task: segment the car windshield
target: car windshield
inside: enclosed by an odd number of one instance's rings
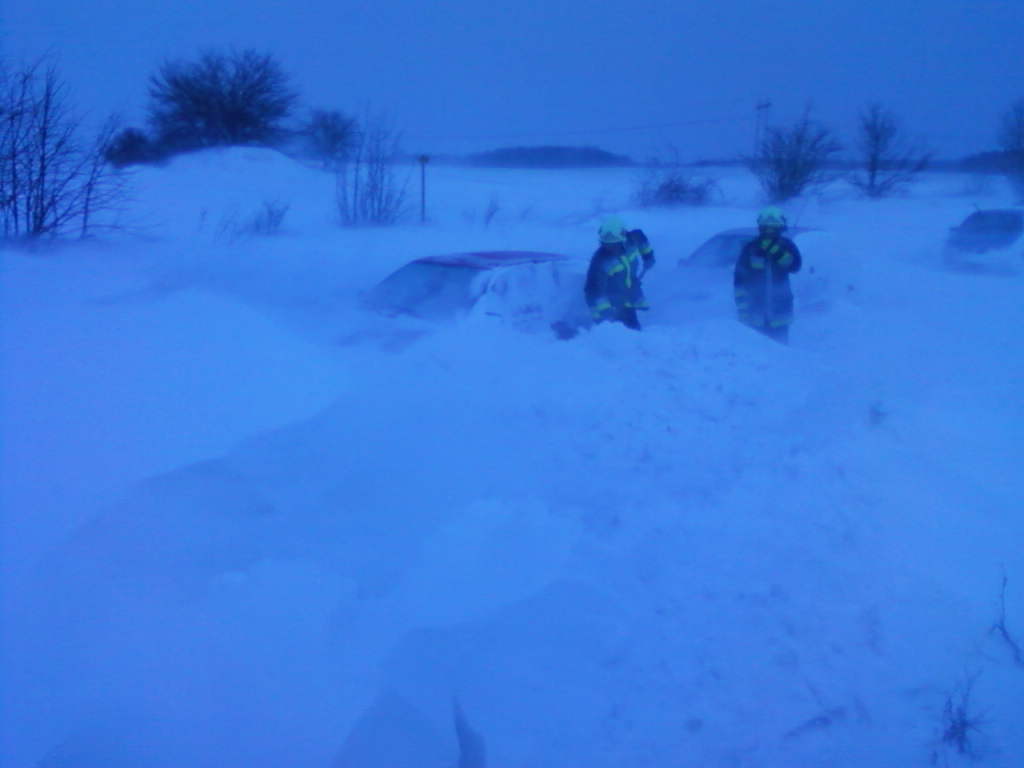
[[[377,285],[368,298],[368,303],[376,309],[389,312],[410,314],[421,317],[432,318],[452,315],[472,304],[471,286],[475,277],[479,275],[479,270],[468,267],[419,261],[411,263],[400,269]]]
[[[726,233],[719,234],[703,244],[693,253],[688,261],[690,265],[702,267],[709,267],[730,266],[734,265],[744,245],[752,239],[757,233],[756,229],[750,231]]]

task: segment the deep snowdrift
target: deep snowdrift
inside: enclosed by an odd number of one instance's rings
[[[452,708],[456,699],[494,766],[905,766],[966,759],[942,738],[944,705],[970,688],[969,712],[986,720],[970,742],[993,765],[1011,766],[1024,747],[1017,723],[1024,701],[1024,669],[994,623],[1024,643],[1020,453],[1022,364],[1020,281],[942,272],[936,258],[944,229],[967,206],[950,179],[935,177],[912,198],[870,204],[836,195],[797,203],[792,212],[830,237],[793,284],[801,305],[790,348],[765,341],[732,321],[727,274],[695,278],[675,262],[716,230],[748,223],[757,193],[743,177],[723,179],[729,206],[672,212],[624,211],[652,237],[660,263],[647,280],[654,308],[642,334],[604,325],[565,343],[480,312],[437,329],[374,318],[358,310],[358,294],[409,258],[462,249],[538,248],[587,257],[600,210],[626,207],[632,178],[616,171],[550,174],[436,168],[431,226],[346,232],[330,224],[330,180],[271,153],[248,150],[200,155],[141,172],[135,214],[152,238],[44,255],[4,251],[4,277],[5,709],[4,766],[448,766],[459,757]],[[281,236],[255,239],[233,226],[271,197],[292,205]]]

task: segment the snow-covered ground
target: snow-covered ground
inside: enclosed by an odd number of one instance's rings
[[[1019,467],[1024,426],[1024,276],[948,272],[939,257],[945,231],[973,209],[1011,203],[999,183],[968,195],[964,178],[934,174],[901,199],[861,201],[839,185],[787,207],[791,220],[823,230],[794,281],[798,313],[788,348],[759,337],[732,319],[730,274],[693,276],[675,264],[717,230],[749,225],[760,203],[755,183],[741,170],[718,170],[723,199],[711,208],[642,211],[631,206],[633,171],[523,171],[430,167],[428,224],[347,230],[336,227],[332,178],[267,150],[227,150],[178,158],[166,167],[138,169],[123,233],[89,244],[2,252],[3,766],[13,768],[159,767],[480,768],[454,730],[455,701],[484,745],[488,768],[871,767],[982,764],[1012,768],[1024,762],[1024,665],[1012,643],[1024,644],[1024,476]],[[560,251],[586,262],[601,215],[610,211],[645,230],[657,251],[643,333],[602,325],[566,342],[481,312],[430,330],[360,311],[358,295],[409,259],[445,252],[496,249]],[[280,234],[251,237],[247,224],[267,205],[289,207]],[[965,695],[970,756],[943,736]]]

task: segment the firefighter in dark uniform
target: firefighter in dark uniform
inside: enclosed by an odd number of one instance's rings
[[[773,206],[761,211],[757,219],[759,235],[745,245],[736,263],[734,273],[734,296],[739,320],[775,340],[786,343],[793,317],[793,297],[788,276],[800,270],[802,262],[801,255],[793,241],[782,236],[788,224],[781,210]]]
[[[603,221],[598,231],[600,245],[592,256],[585,283],[584,293],[594,321],[599,323],[605,321],[619,322],[632,329],[640,330],[637,310],[646,310],[648,306],[644,297],[641,282],[643,276],[654,264],[654,253],[647,238],[641,230],[628,230],[618,216],[610,216]]]

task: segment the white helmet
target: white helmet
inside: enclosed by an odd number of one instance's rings
[[[600,225],[598,232],[599,240],[603,243],[621,243],[626,241],[626,226],[620,217],[612,215],[605,218]]]

